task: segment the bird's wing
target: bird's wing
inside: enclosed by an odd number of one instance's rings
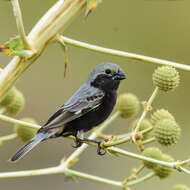
[[[100,90],[96,88],[92,87],[88,84],[84,84],[72,97],[51,116],[47,122],[41,129],[41,130],[45,129],[44,130],[55,128],[62,126],[66,123],[71,121],[83,115],[96,107],[100,105],[101,101],[104,96],[104,93]]]

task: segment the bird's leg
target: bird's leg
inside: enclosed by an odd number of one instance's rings
[[[97,152],[98,155],[105,155],[106,151],[102,151],[102,147],[101,146],[102,140],[96,140],[85,138],[80,141],[82,142],[89,142],[96,143],[98,145]]]
[[[73,147],[77,147],[76,148],[81,146],[83,142],[89,142],[96,143],[98,145],[97,152],[98,155],[103,155],[107,152],[105,151],[100,151],[102,150],[101,146],[102,140],[96,140],[85,138],[84,137],[84,131],[82,130],[78,131],[77,132],[77,133],[75,137],[76,138],[75,142],[75,146]]]
[[[83,130],[80,130],[79,132],[78,130],[75,136],[76,140],[75,138],[75,145],[72,146],[75,148],[77,148],[81,146],[82,144],[81,140],[84,139],[84,134]]]

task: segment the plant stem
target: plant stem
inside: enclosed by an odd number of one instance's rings
[[[6,66],[1,74],[0,79],[0,102],[4,97],[9,89],[14,83],[21,75],[41,54],[49,42],[54,39],[57,34],[64,31],[73,20],[84,7],[86,4],[86,0],[59,0],[39,21],[34,27],[27,37],[28,42],[30,45],[32,50],[34,50],[34,55],[29,59],[24,59],[17,56],[12,59],[10,63]]]
[[[58,166],[54,167],[46,168],[42,169],[30,170],[19,171],[11,172],[1,172],[0,174],[0,178],[10,178],[25,177],[34,176],[49,175],[63,173],[60,167],[61,166]]]
[[[151,96],[146,104],[143,112],[140,118],[137,123],[136,127],[133,134],[132,133],[132,138],[133,142],[136,142],[136,138],[135,137],[138,131],[139,131],[140,125],[142,121],[146,116],[146,115],[150,109],[152,103],[158,93],[159,90],[158,87],[156,87]]]
[[[144,160],[159,164],[170,167],[175,167],[178,169],[182,168],[183,169],[181,166],[189,163],[190,161],[190,159],[184,160],[185,161],[171,162],[166,162],[158,160],[157,160],[147,157],[137,154],[126,151],[116,147],[109,147],[106,149],[112,153],[114,152],[115,153],[133,158],[141,160]],[[108,127],[110,123],[114,121],[120,114],[119,112],[115,112],[114,114],[103,123],[101,124],[97,130],[92,133],[89,137],[91,139],[95,139],[104,129]],[[63,162],[62,167],[67,168],[67,166],[81,154],[88,146],[88,144],[85,144],[85,143],[75,151]],[[40,128],[40,126],[38,125],[29,123],[11,118],[0,114],[0,120],[6,121],[14,124],[18,124],[30,127]],[[148,129],[144,130],[145,131]]]
[[[143,170],[144,170],[145,166],[143,165],[139,167],[135,173],[137,177]]]
[[[122,149],[115,147],[111,147],[107,148],[107,150],[118,155],[121,155],[129,157],[140,160],[143,160],[158,164],[169,167],[176,169],[179,171],[181,170],[182,171],[188,174],[190,174],[190,171],[182,167],[181,166],[180,164],[184,165],[185,163],[189,163],[190,161],[190,159],[188,159],[184,161],[171,162],[167,162],[146,157],[142,155],[136,154]]]
[[[0,120],[8,122],[8,123],[17,124],[29,127],[38,128],[38,130],[41,126],[36,124],[30,123],[23,121],[12,118],[4,115],[0,114]]]
[[[116,136],[115,135],[116,140],[114,141],[108,142],[110,141],[106,142],[103,142],[102,146],[105,147],[115,146],[121,144],[123,144],[130,141],[131,137],[131,133],[126,133],[128,134],[124,134]],[[154,127],[150,127],[146,129],[141,131],[142,134],[144,134],[152,130],[153,128]]]
[[[12,134],[0,137],[0,143],[3,143],[8,141],[13,140],[17,138],[17,134],[15,133]]]
[[[52,167],[43,169],[29,170],[13,172],[4,172],[0,173],[0,178],[9,178],[26,177],[47,175],[60,174],[69,174],[73,176],[76,176],[81,178],[86,179],[97,182],[114,186],[118,187],[122,187],[122,182],[118,181],[116,181],[100,177],[92,175],[85,173],[84,173],[69,169],[64,169],[63,171],[63,168],[59,166],[55,166],[57,167]]]
[[[106,54],[117,56],[124,57],[135,60],[141,61],[143,62],[162,65],[167,65],[172,66],[185,71],[190,71],[190,67],[189,65],[185,65],[180,63],[169,61],[146,56],[133,53],[126,52],[118,50],[110,49],[111,48],[106,48],[99,46],[90,44],[75,40],[72,39],[64,36],[62,36],[62,38],[66,44],[68,44],[77,47],[84,48],[89,50]]]
[[[71,174],[79,177],[88,179],[106,184],[111,184],[109,185],[115,186],[122,187],[122,182],[116,181],[111,180],[99,177],[84,173],[68,169],[69,166],[72,162],[74,160],[87,148],[88,144],[84,144],[80,147],[69,156],[66,160],[62,161],[60,165],[55,167],[47,168],[43,169],[31,170],[26,171],[10,172],[4,172],[0,173],[0,178],[11,178],[20,177],[35,176],[44,175],[57,174],[69,172]],[[101,132],[106,128],[108,127],[110,123],[114,121],[120,114],[119,112],[115,112],[114,114],[103,123],[100,125],[98,129],[91,134],[89,138],[91,139],[95,139],[99,134]],[[13,119],[12,121],[13,121],[17,123],[18,121]]]
[[[122,187],[122,182],[120,181],[115,181],[108,179],[96,176],[90,174],[84,173],[69,169],[66,169],[65,171],[66,173],[68,172],[72,177],[72,175],[82,178],[93,181],[101,183],[110,185],[118,187]]]
[[[20,7],[19,2],[18,0],[11,0],[11,1],[13,8],[14,15],[16,19],[16,22],[19,35],[21,38],[23,42],[24,46],[26,49],[30,49],[30,46],[26,37],[25,31],[23,23],[22,15]]]
[[[128,187],[136,185],[148,180],[154,177],[156,175],[154,174],[156,173],[152,172],[148,174],[135,180],[131,181],[126,184]]]
[[[180,166],[179,171],[184,171],[182,172],[186,173],[190,175],[190,171],[183,167],[181,167]]]
[[[92,133],[89,137],[89,139],[96,139],[94,138],[98,137],[99,133],[101,133],[104,129],[108,127],[110,123],[114,121],[120,114],[118,111],[116,112],[103,123],[101,124],[97,130]],[[67,168],[68,168],[69,164],[79,156],[88,146],[88,144],[84,144],[80,147],[69,156],[66,160],[66,161],[63,162],[62,167]]]
[[[155,141],[156,139],[157,138],[154,137],[150,138],[141,142],[142,145],[144,145]]]

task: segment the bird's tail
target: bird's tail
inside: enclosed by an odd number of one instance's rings
[[[14,162],[17,161],[22,158],[37,145],[43,140],[48,138],[53,134],[49,133],[38,133],[38,134],[26,144],[17,151],[10,160],[10,162]]]

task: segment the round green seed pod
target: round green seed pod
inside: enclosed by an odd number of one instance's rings
[[[138,113],[140,109],[140,104],[139,100],[136,95],[135,95],[131,93],[125,93],[123,94],[122,94],[118,97],[116,105],[116,110],[120,111],[121,115],[121,117],[126,118],[124,119],[128,119],[136,116]]]
[[[181,133],[181,130],[177,123],[175,121],[167,119],[165,119],[160,121],[156,124],[155,133],[156,140],[162,145],[165,146],[170,146],[177,143],[179,141]]]
[[[150,120],[153,126],[155,126],[158,121],[165,119],[169,119],[175,121],[175,119],[173,115],[166,110],[164,109],[160,109],[156,111],[151,115],[151,119]]]
[[[23,94],[18,90],[17,89],[13,100],[9,105],[5,107],[6,109],[5,115],[6,114],[12,116],[14,116],[21,112],[24,106],[25,102],[25,100]]]
[[[161,179],[162,179],[166,178],[170,176],[174,169],[173,168],[161,165],[156,165],[158,166],[154,168],[154,169],[156,176],[157,176]],[[174,160],[171,156],[166,154],[162,154],[162,159],[160,160],[167,162],[174,162]]]
[[[187,185],[180,184],[176,184],[178,185],[173,186],[172,190],[190,190],[189,187],[185,186]]]
[[[139,131],[142,131],[147,129],[151,127],[152,127],[152,125],[150,121],[148,120],[150,119],[144,118],[141,123],[140,126]],[[132,129],[135,130],[138,120],[138,119],[134,121]],[[147,139],[150,135],[148,134],[150,133],[145,133],[147,134],[143,134],[143,140]]]
[[[152,158],[159,160],[163,159],[162,158],[162,153],[160,149],[155,147],[148,147],[150,148],[146,148],[143,152],[143,156],[144,156]],[[157,167],[157,165],[158,164],[147,161],[144,160],[143,162],[145,167],[149,168],[150,169],[155,169],[153,168]]]
[[[16,92],[17,94],[17,89],[14,87],[12,87],[8,92],[6,96],[4,98],[0,103],[0,106],[6,106],[10,104],[11,104],[14,99]]]
[[[37,131],[39,130],[36,128],[26,126],[17,124],[15,126],[14,125],[15,131],[18,137],[21,141],[25,143],[27,142],[35,136]],[[20,120],[23,121],[31,123],[36,124],[37,124],[36,121],[31,118],[24,118]]]
[[[179,84],[179,81],[180,79],[178,71],[174,68],[170,66],[161,66],[156,69],[153,74],[153,82],[155,86],[159,88],[159,90],[166,92],[174,90]]]

